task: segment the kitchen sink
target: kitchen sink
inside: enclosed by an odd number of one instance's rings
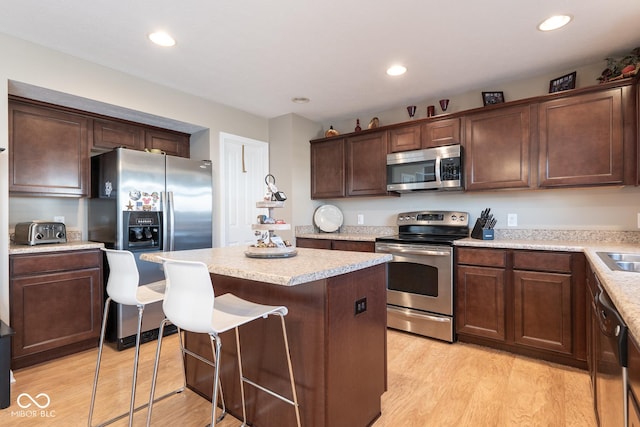
[[[611,270],[617,271],[640,272],[640,254],[630,253],[601,252],[597,252],[598,255]]]

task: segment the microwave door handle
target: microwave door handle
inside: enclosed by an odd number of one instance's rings
[[[442,182],[441,177],[441,157],[439,156],[436,157],[435,167],[435,171],[436,183],[440,186]]]

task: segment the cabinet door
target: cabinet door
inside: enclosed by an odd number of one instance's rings
[[[528,188],[530,184],[531,141],[530,130],[530,108],[528,105],[503,108],[484,113],[473,114],[465,118],[465,158],[466,190],[478,190],[512,188]]]
[[[102,304],[102,292],[101,273],[99,268],[90,269],[20,277],[11,280],[11,326],[17,331],[12,341],[12,367],[15,369],[55,357],[55,352],[66,346],[89,340],[90,344],[86,348],[95,346],[100,335]]]
[[[296,247],[301,248],[323,249],[330,250],[331,248],[331,240],[327,239],[302,238],[301,238],[296,238]]]
[[[553,100],[539,104],[539,186],[546,187],[601,184],[622,183],[624,178],[623,155],[623,138],[622,89],[617,88],[604,91]]]
[[[460,131],[461,118],[452,118],[429,122],[422,125],[421,138],[421,144],[422,148],[428,148],[449,145],[457,144],[461,142]]]
[[[144,129],[140,126],[136,126],[109,120],[93,119],[93,149],[99,149],[110,150],[115,148],[124,147],[137,150],[142,150],[144,145]]]
[[[346,164],[345,159],[345,140],[341,138],[320,141],[311,143],[310,153],[311,153],[311,199],[337,198],[345,197],[345,168]]]
[[[504,342],[506,338],[505,333],[505,270],[496,268],[464,266],[458,266],[457,271],[457,280],[456,293],[457,297],[456,308],[456,315],[457,333],[489,338]]]
[[[335,250],[353,251],[364,252],[375,252],[375,243],[373,242],[358,241],[340,240],[332,240],[332,249]]]
[[[167,154],[182,157],[189,158],[190,149],[189,148],[189,136],[185,134],[166,132],[155,130],[145,130],[145,148],[152,149],[159,149]]]
[[[640,427],[640,411],[637,400],[640,395],[640,351],[634,337],[630,336],[628,344],[628,366],[629,392],[628,396],[629,402],[628,408],[629,414],[629,426]]]
[[[348,196],[362,196],[387,195],[386,184],[386,166],[387,144],[387,132],[379,132],[368,135],[364,135],[347,139],[346,144],[347,153],[346,157],[347,161],[347,172],[346,187]]]
[[[88,119],[82,116],[39,106],[25,104],[14,101],[9,101],[9,191],[15,193],[24,193],[32,195],[87,197],[89,190]]]
[[[571,275],[554,273],[523,271],[515,270],[513,274],[514,282],[514,340],[517,344],[571,354],[572,350],[572,320]]]
[[[420,125],[415,125],[411,126],[406,126],[389,130],[389,152],[396,152],[412,150],[416,150],[421,148],[421,129]]]

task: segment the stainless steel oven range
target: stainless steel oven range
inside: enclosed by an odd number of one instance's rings
[[[468,213],[448,211],[419,211],[402,213],[397,216],[398,235],[376,238],[376,252],[393,254],[393,258],[388,267],[387,293],[388,327],[398,329],[449,342],[454,342],[453,265],[453,241],[469,236]]]

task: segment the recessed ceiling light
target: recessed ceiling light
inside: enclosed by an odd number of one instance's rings
[[[298,104],[302,104],[310,102],[310,99],[305,97],[295,97],[291,99],[291,101]]]
[[[548,18],[538,25],[538,29],[542,31],[550,31],[558,29],[566,25],[571,21],[572,17],[568,15],[555,15]]]
[[[403,74],[407,71],[406,67],[405,67],[401,65],[394,65],[387,69],[387,74],[391,76],[398,76]]]
[[[167,33],[163,31],[154,32],[149,34],[148,37],[152,42],[160,46],[167,47],[171,47],[175,45],[176,41]]]

